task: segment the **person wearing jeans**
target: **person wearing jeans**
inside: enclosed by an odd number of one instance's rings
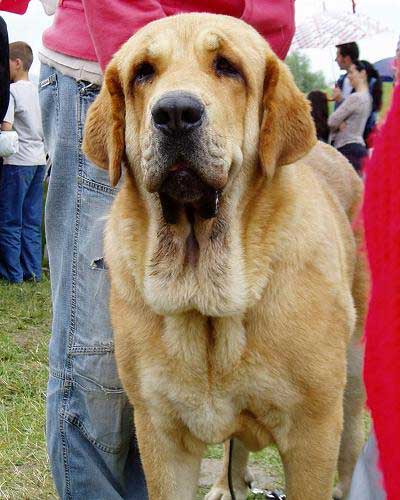
[[[86,499],[146,499],[146,490],[134,433],[132,410],[120,383],[114,361],[112,335],[108,312],[108,274],[103,258],[102,240],[104,220],[116,192],[109,184],[107,172],[94,167],[81,152],[83,128],[87,110],[99,91],[99,87],[88,82],[75,80],[43,64],[41,71],[39,93],[43,114],[43,128],[52,165],[46,205],[46,230],[52,288],[53,312],[52,334],[49,351],[50,368],[47,399],[47,440],[55,484],[61,498]]]
[[[14,129],[19,139],[19,150],[10,156],[4,158],[0,181],[0,277],[11,283],[20,283],[24,280],[40,280],[42,273],[42,207],[45,155],[40,111],[37,88],[29,79],[29,70],[33,61],[32,49],[24,42],[19,41],[9,44],[9,68],[12,81],[8,108],[0,127],[6,133]]]
[[[41,230],[42,220],[43,184],[45,169],[45,165],[26,166],[12,165],[8,164],[2,168],[0,187],[0,276],[12,283],[20,283],[24,280],[40,280],[42,273],[41,263],[42,253],[42,234]]]
[[[83,130],[87,111],[98,93],[102,80],[102,71],[117,48],[141,27],[153,20],[181,12],[208,11],[241,17],[261,31],[282,58],[286,55],[294,30],[294,0],[256,0],[176,1],[172,2],[149,0],[139,2],[120,0],[101,2],[93,0],[66,0],[58,2],[53,25],[44,34],[40,58],[42,63],[39,88],[44,134],[52,166],[46,205],[46,232],[52,290],[53,314],[52,333],[49,350],[49,377],[47,399],[47,441],[52,473],[59,496],[64,499],[107,500],[125,499],[146,500],[147,492],[134,433],[133,412],[119,380],[115,363],[113,341],[108,309],[109,283],[107,265],[103,258],[103,234],[105,219],[119,186],[114,189],[109,185],[108,172],[94,166],[81,151]],[[51,11],[52,0],[42,0],[46,5],[46,12]]]

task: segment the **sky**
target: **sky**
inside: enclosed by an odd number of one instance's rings
[[[361,58],[374,62],[380,59],[394,55],[396,46],[400,33],[400,0],[356,0],[357,11],[379,21],[388,28],[388,33],[378,35],[359,41]],[[1,12],[8,26],[10,41],[22,40],[30,44],[34,51],[35,58],[31,73],[36,81],[38,77],[40,64],[36,53],[40,50],[42,33],[51,23],[53,19],[45,14],[39,0],[31,0],[27,13],[23,16]],[[327,10],[339,10],[351,12],[352,0],[295,0],[296,14],[296,24],[300,23],[307,17],[321,12],[324,4]],[[334,61],[335,57],[335,48],[328,49],[310,49],[301,51],[310,58],[312,69],[323,71],[328,82],[333,82],[339,75],[339,69]]]

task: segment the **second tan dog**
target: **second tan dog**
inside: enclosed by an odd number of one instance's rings
[[[362,439],[361,334],[366,296],[364,261],[358,247],[362,235],[352,228],[361,199],[362,183],[344,158],[328,146],[317,145],[307,101],[295,85],[289,72],[255,31],[241,21],[224,16],[193,14],[162,19],[143,28],[119,50],[107,69],[101,93],[89,111],[83,146],[88,157],[101,168],[109,168],[113,185],[119,181],[123,162],[126,167],[126,179],[114,203],[106,231],[106,255],[111,277],[111,313],[120,378],[135,409],[135,422],[150,500],[184,500],[195,498],[201,459],[207,443],[220,443],[235,437],[233,464],[236,499],[246,499],[248,450],[258,450],[275,441],[284,465],[288,500],[329,500],[339,457],[340,483],[335,495],[345,496]],[[206,497],[213,500],[230,498],[225,473]]]

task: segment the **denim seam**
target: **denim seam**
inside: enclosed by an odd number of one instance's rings
[[[113,196],[117,193],[117,190],[98,182],[94,181],[83,176],[78,176],[78,184],[83,185],[88,188],[100,193],[105,193],[109,194]]]
[[[67,380],[68,378],[68,377],[63,370],[60,370],[56,368],[49,367],[49,371],[50,375],[60,380]]]
[[[61,439],[62,447],[65,480],[66,490],[66,497],[68,500],[72,500],[71,485],[70,473],[69,460],[69,453],[67,440],[66,435],[65,422],[66,408],[70,395],[71,388],[71,384],[69,380],[64,379],[64,386],[63,401],[62,406],[60,412],[59,427]]]
[[[79,377],[95,385],[97,389],[91,389],[83,385],[82,385],[75,377],[72,383],[76,386],[80,387],[85,393],[101,392],[108,395],[124,395],[124,390],[121,388],[107,388],[94,381],[94,380],[79,374]]]
[[[78,184],[76,196],[76,213],[73,244],[72,265],[71,288],[71,306],[70,321],[68,341],[68,351],[66,361],[66,377],[65,381],[63,403],[60,414],[61,416],[60,425],[63,447],[63,454],[65,470],[66,486],[66,494],[67,498],[72,500],[72,496],[69,469],[68,449],[65,430],[65,426],[67,411],[67,405],[70,397],[72,384],[71,382],[73,362],[70,353],[76,329],[76,290],[77,268],[78,243],[80,216],[81,194],[81,190]],[[80,155],[78,155],[78,174],[82,169]],[[78,118],[79,109],[78,105],[75,110]],[[78,136],[79,125],[76,131]]]
[[[63,416],[64,420],[68,423],[75,426],[85,437],[90,443],[98,448],[104,452],[112,454],[116,454],[120,452],[123,446],[121,445],[117,447],[112,447],[100,442],[93,438],[79,418],[76,416],[65,412]]]
[[[112,342],[107,344],[103,344],[98,346],[88,346],[76,345],[72,345],[70,349],[70,355],[76,355],[83,354],[92,355],[110,353],[114,353],[114,346]]]
[[[77,276],[77,272],[78,266],[77,262],[78,254],[78,245],[80,221],[81,195],[82,189],[80,184],[78,183],[77,187],[76,202],[76,212],[73,247],[72,270],[71,293],[71,306],[70,329],[70,333],[68,341],[68,356],[70,364],[69,368],[72,368],[72,361],[69,354],[73,345],[73,339],[76,329],[76,314]],[[79,143],[79,147],[81,146],[80,141],[81,128],[80,119],[80,106],[79,93],[78,96],[76,109],[77,117],[77,127],[76,132]],[[78,153],[78,176],[82,174],[83,169],[82,166],[82,158],[80,153]]]

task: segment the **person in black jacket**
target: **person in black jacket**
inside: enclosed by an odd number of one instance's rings
[[[0,15],[0,124],[1,124],[8,108],[9,102],[9,88],[10,84],[9,67],[9,47],[7,26],[3,18]],[[0,157],[0,178],[1,176],[1,168],[4,160]]]
[[[3,18],[0,16],[0,123],[2,122],[8,108],[9,102],[9,87],[10,83],[9,68],[9,44],[8,37],[7,26]]]

